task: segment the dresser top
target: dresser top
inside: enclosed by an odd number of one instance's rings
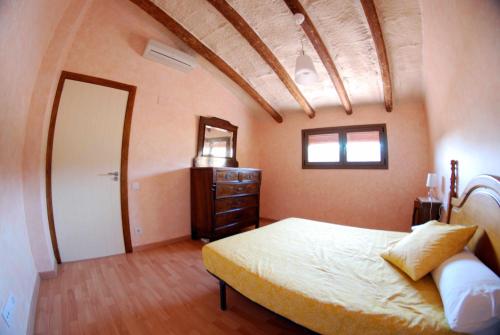
[[[433,197],[431,198],[427,196],[419,196],[418,198],[419,202],[424,203],[431,203],[431,202],[435,204],[440,204],[442,203],[441,200]]]
[[[261,169],[255,168],[251,168],[233,167],[191,167],[192,170],[205,170],[209,169],[226,170],[244,170],[257,171],[261,171]]]

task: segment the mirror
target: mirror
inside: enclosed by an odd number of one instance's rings
[[[203,156],[208,157],[231,158],[233,153],[232,143],[233,133],[225,129],[215,127],[211,126],[205,126],[204,142],[202,154]]]
[[[193,161],[193,167],[237,167],[238,163],[236,160],[236,151],[237,127],[225,120],[213,117],[200,117],[198,135],[197,157]]]

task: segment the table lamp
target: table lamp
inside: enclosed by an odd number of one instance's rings
[[[433,192],[434,188],[438,186],[438,181],[437,174],[435,173],[428,173],[426,182],[426,186],[428,189],[428,195],[431,200],[432,200],[433,196]]]

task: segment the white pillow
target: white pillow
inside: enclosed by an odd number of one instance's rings
[[[447,259],[444,263],[432,271],[432,276],[439,290],[443,304],[445,314],[451,329],[458,332],[473,333],[478,333],[483,330],[493,334],[500,334],[500,278],[467,249]]]

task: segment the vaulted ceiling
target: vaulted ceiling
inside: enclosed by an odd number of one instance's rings
[[[218,67],[252,96],[280,123],[281,116],[292,111],[302,111],[314,118],[314,111],[321,108],[342,106],[347,113],[356,112],[356,105],[377,103],[384,104],[389,112],[392,108],[392,100],[413,100],[421,96],[421,46],[422,42],[420,3],[415,0],[225,0],[132,0],[175,33],[191,47]],[[296,60],[302,49],[302,44],[306,55],[310,56],[319,75],[319,82],[309,86],[298,85],[293,80]],[[307,17],[301,27],[297,25],[293,16],[300,8]],[[331,67],[325,66],[325,56],[317,46],[326,46],[325,52],[338,76],[337,83]],[[385,57],[387,61],[386,69],[384,63]]]

